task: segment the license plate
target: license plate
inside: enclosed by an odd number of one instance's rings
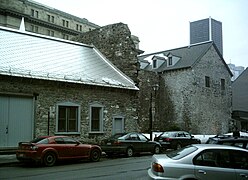
[[[111,145],[110,141],[109,143],[108,141],[107,145]]]

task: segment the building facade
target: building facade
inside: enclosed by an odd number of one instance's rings
[[[177,130],[175,129],[185,130],[195,134],[221,134],[226,133],[230,130],[231,118],[231,77],[232,75],[228,67],[213,42],[204,42],[206,43],[197,44],[150,54],[139,56],[142,69],[146,74],[139,73],[145,77],[142,83],[147,86],[140,88],[140,100],[144,103],[142,107],[147,109],[142,111],[148,114],[142,114],[138,117],[144,122],[141,123],[141,129],[145,129],[149,124],[145,122],[149,122],[149,113],[153,115],[152,120],[152,127],[154,131]],[[152,92],[151,88],[154,83],[158,83],[160,88],[155,92]],[[155,108],[155,114],[148,111],[150,107]],[[151,98],[147,92],[150,88]],[[146,75],[149,71],[151,76]],[[157,78],[157,82],[153,78]]]
[[[219,21],[215,20],[210,17],[210,18],[200,20],[192,22],[190,22],[190,44],[194,44],[209,41],[213,41],[216,45],[218,49],[222,56],[223,56],[223,44],[222,27],[222,23]]]
[[[0,26],[8,27],[10,28],[19,29],[22,17],[24,17],[25,23],[25,29],[26,31],[50,36],[69,40],[74,37],[80,34],[94,29],[100,27],[84,18],[80,18],[45,5],[39,3],[31,0],[0,0]]]
[[[1,84],[0,89],[0,148],[4,148],[17,147],[19,141],[29,141],[34,137],[46,135],[64,135],[71,136],[83,142],[98,143],[103,139],[117,133],[135,131],[139,131],[138,120],[137,94],[138,88],[131,78],[130,78],[113,65],[100,51],[93,46],[87,45],[80,43],[31,33],[18,31],[13,29],[0,27],[0,80]]]

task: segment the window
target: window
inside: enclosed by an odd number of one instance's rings
[[[90,106],[90,131],[93,132],[102,132],[103,130],[103,106],[102,106],[98,104],[94,104]]]
[[[63,34],[63,39],[64,39],[68,40],[69,38],[69,36],[65,34]]]
[[[38,32],[38,26],[31,25],[31,32],[39,33]]]
[[[76,24],[76,30],[78,31],[82,31],[82,25]]]
[[[48,36],[50,36],[54,37],[54,31],[48,30]]]
[[[154,69],[157,68],[157,60],[153,60],[153,67]]]
[[[57,121],[56,128],[57,132],[68,133],[74,132],[79,132],[80,114],[80,106],[76,104],[70,103],[64,103],[57,105]]]
[[[172,57],[168,57],[169,65],[170,67],[172,64]]]
[[[69,27],[69,21],[63,19],[62,22],[64,27]]]
[[[225,90],[225,79],[221,79],[221,90]]]
[[[206,76],[205,77],[205,87],[210,87],[210,77]]]
[[[51,15],[47,15],[48,19],[48,22],[54,23],[54,16]]]
[[[39,14],[39,12],[37,10],[31,9],[31,16],[35,18],[38,18]]]

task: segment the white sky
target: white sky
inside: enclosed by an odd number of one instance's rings
[[[145,51],[144,54],[176,48],[188,45],[189,43],[189,22],[207,18],[210,16],[214,19],[222,22],[223,40],[223,52],[226,63],[232,63],[238,66],[248,67],[248,0],[34,0],[36,1],[49,6],[79,17],[88,19],[91,22],[101,26],[122,22],[122,23],[127,24],[132,34],[138,36],[140,41],[140,49]]]

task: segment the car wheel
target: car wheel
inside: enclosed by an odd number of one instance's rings
[[[93,149],[90,154],[90,160],[94,162],[96,162],[100,160],[101,156],[101,151],[98,149]]]
[[[53,166],[56,162],[57,159],[55,154],[52,152],[48,152],[44,155],[43,160],[43,162],[45,166]]]
[[[133,149],[130,147],[128,147],[126,151],[127,158],[128,157],[132,157],[134,152],[133,153]]]
[[[183,146],[179,143],[177,144],[176,145],[175,150],[181,149],[182,147]]]
[[[159,154],[160,152],[160,148],[157,144],[154,148],[153,154],[154,153],[155,154]]]

